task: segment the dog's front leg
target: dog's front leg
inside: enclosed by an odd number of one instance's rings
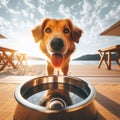
[[[68,74],[69,64],[67,62],[66,65],[63,67],[61,71],[62,71],[63,75],[67,75]]]
[[[54,73],[54,69],[50,63],[50,62],[47,61],[47,71],[48,75],[53,75]]]

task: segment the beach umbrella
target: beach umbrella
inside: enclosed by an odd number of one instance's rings
[[[6,40],[6,37],[1,34],[0,33],[0,38],[5,38]]]
[[[120,36],[120,20],[114,24],[100,34],[100,35],[113,36]]]

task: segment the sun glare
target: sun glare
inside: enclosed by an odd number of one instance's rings
[[[28,54],[26,55],[37,57],[44,58],[44,56],[39,49],[39,48],[38,44],[35,43],[33,37],[30,30],[30,32],[25,32],[21,31],[23,32],[14,33],[14,38],[13,36],[14,41],[15,49],[19,51],[17,52]]]

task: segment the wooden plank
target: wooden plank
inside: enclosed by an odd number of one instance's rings
[[[109,50],[108,55],[108,67],[109,65],[108,69],[111,70],[111,52]]]
[[[6,37],[4,35],[0,34],[0,38],[6,39]]]
[[[101,35],[115,36],[120,36],[120,20],[114,24],[100,34]]]
[[[13,116],[16,104],[16,102],[14,98],[14,91],[17,85],[18,84],[0,84],[0,119],[3,120],[13,120]]]
[[[120,52],[120,45],[114,45],[116,46],[111,46],[107,48],[102,49],[101,51],[103,52],[107,52],[112,51],[110,52],[115,52],[119,50]]]
[[[106,52],[103,52],[103,54],[100,50],[99,53],[99,54],[101,58],[98,65],[98,68],[100,68],[102,64],[103,61],[107,69],[109,69],[109,66],[105,58]]]

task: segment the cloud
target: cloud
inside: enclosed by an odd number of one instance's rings
[[[1,35],[3,32],[4,35],[9,36],[9,32],[12,28],[12,26],[11,21],[4,19],[6,18],[0,17],[0,29]]]
[[[21,13],[26,17],[30,16],[29,15],[27,10],[22,10]]]
[[[96,0],[98,1],[92,0],[93,1],[87,0],[81,0],[83,1],[77,0],[16,0],[0,0],[0,28],[1,34],[5,33],[3,34],[9,37],[13,37],[11,36],[17,34],[20,36],[23,30],[29,30],[29,31],[36,25],[40,24],[40,22],[43,18],[47,17],[60,18],[66,18],[66,17],[70,18],[75,25],[83,30],[83,34],[81,39],[80,40],[80,44],[77,45],[77,50],[84,52],[84,51],[89,53],[89,47],[92,47],[91,52],[96,50],[94,48],[107,45],[114,43],[112,42],[108,42],[107,38],[100,37],[99,34],[108,27],[116,21],[120,19],[120,6],[118,1],[108,0]],[[88,47],[88,50],[84,50],[86,49],[85,45],[89,46]],[[16,39],[17,39],[17,35],[16,35]]]
[[[48,1],[46,0],[39,0],[40,7],[41,5],[44,6],[45,6],[49,0]]]
[[[21,12],[14,9],[8,8],[9,14],[14,15],[12,16],[16,15],[20,15],[21,13]]]
[[[33,21],[34,15],[33,13],[30,13],[30,17]]]
[[[8,8],[7,5],[8,7],[9,0],[0,0],[2,2],[0,4],[5,7]]]
[[[113,18],[115,19],[119,19],[120,17],[120,4],[118,7],[109,11],[108,14],[105,15],[105,20],[108,21],[112,19]]]
[[[101,0],[97,0],[95,4],[94,5],[95,9],[96,9],[102,6],[103,4],[104,6],[103,2],[105,1]]]
[[[30,9],[34,10],[35,8],[35,7],[31,2],[30,4],[30,0],[24,0],[24,2]]]
[[[59,9],[58,9],[60,14],[64,16],[65,17],[71,17],[71,15],[70,8],[66,7],[62,4],[60,4]]]
[[[1,33],[4,33],[4,29],[5,29],[3,24],[4,20],[4,18],[2,17],[0,17],[0,29]]]
[[[47,11],[43,8],[40,6],[38,8],[39,13],[45,18],[46,16],[47,18]]]
[[[90,11],[92,8],[91,4],[86,0],[84,0],[83,3],[83,9],[82,14],[85,16],[87,16]]]

